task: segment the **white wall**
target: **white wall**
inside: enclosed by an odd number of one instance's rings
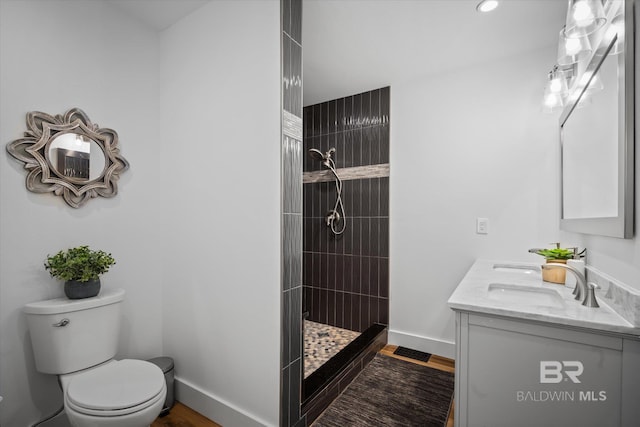
[[[161,164],[166,165],[165,200],[162,204],[163,219],[172,226],[163,228],[162,238],[166,248],[162,272],[164,297],[164,353],[175,358],[181,398],[190,406],[222,424],[232,426],[278,423],[280,328],[280,141],[280,64],[279,1],[213,1],[164,32],[161,37]],[[226,405],[247,416],[227,411]]]
[[[540,114],[540,101],[545,75],[555,56],[555,45],[548,49],[529,53],[503,61],[471,67],[417,81],[392,83],[391,190],[390,342],[453,357],[454,325],[453,313],[446,305],[447,300],[475,258],[536,261],[540,258],[526,253],[526,249],[560,241],[566,246],[578,245],[588,249],[587,263],[634,288],[640,289],[640,240],[637,236],[640,222],[640,173],[635,173],[635,238],[627,240],[559,231],[559,162],[557,116]],[[475,217],[489,217],[489,235],[475,234]],[[640,98],[640,67],[636,67],[636,100]],[[636,147],[636,169],[640,163],[640,151]],[[640,108],[636,108],[636,124],[640,122]],[[640,51],[639,43],[636,39],[636,58]],[[637,23],[640,19],[640,10],[635,9]]]
[[[557,116],[541,113],[541,101],[546,73],[556,57],[555,46],[506,59],[406,82],[391,82],[390,271],[390,342],[450,357],[454,354],[454,315],[447,305],[448,298],[476,258],[534,261],[541,258],[527,253],[527,249],[558,240],[558,147]],[[478,235],[475,231],[477,217],[489,218],[489,235]]]
[[[158,36],[101,2],[39,1],[3,1],[0,5],[0,146],[20,137],[25,130],[25,114],[33,109],[57,115],[73,107],[81,107],[96,124],[115,129],[120,137],[122,153],[131,163],[131,169],[122,175],[119,194],[114,199],[93,199],[78,211],[68,207],[60,197],[30,193],[25,188],[26,173],[21,164],[5,153],[0,158],[0,394],[5,398],[0,405],[0,424],[4,426],[26,426],[56,409],[61,400],[55,377],[35,372],[31,345],[21,308],[25,303],[62,296],[62,284],[49,277],[43,267],[45,256],[82,243],[111,252],[118,262],[103,278],[103,288],[122,287],[127,291],[120,356],[145,358],[160,355],[162,350],[162,251],[158,241],[163,224],[160,215],[167,196],[157,184],[160,155],[158,151]]]
[[[127,292],[120,356],[146,358],[165,354],[175,358],[178,389],[184,402],[225,425],[278,424],[279,391],[280,241],[280,125],[280,14],[278,1],[215,1],[159,35],[101,2],[37,1],[1,1],[0,140],[5,143],[22,136],[26,112],[36,110],[59,114],[74,106],[82,107],[93,121],[119,132],[123,154],[132,164],[120,181],[120,194],[114,199],[91,200],[85,207],[74,211],[56,197],[29,193],[24,186],[25,173],[19,163],[6,155],[0,163],[0,396],[0,425],[26,425],[55,410],[60,402],[56,379],[36,372],[24,317],[20,311],[25,303],[62,295],[61,285],[48,277],[42,266],[45,256],[67,247],[86,243],[112,252],[118,263],[102,280],[105,287],[124,287]]]

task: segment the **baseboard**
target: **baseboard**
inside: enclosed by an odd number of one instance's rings
[[[255,416],[247,413],[231,404],[187,381],[176,376],[175,381],[175,387],[176,399],[187,406],[219,424],[224,426],[253,427],[260,427],[269,426],[269,423],[259,419]]]
[[[423,336],[402,332],[395,330],[389,330],[388,339],[389,344],[401,346],[453,359],[455,359],[455,343]]]

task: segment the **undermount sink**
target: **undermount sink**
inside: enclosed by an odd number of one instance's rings
[[[541,272],[540,268],[528,265],[510,264],[493,264],[493,271],[511,272],[520,273],[529,275],[538,274]]]
[[[509,284],[495,283],[490,283],[488,287],[488,299],[514,305],[543,306],[555,308],[564,308],[564,302],[559,293],[551,289]]]

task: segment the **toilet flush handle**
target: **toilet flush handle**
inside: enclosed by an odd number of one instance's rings
[[[65,318],[63,319],[57,323],[54,323],[53,326],[56,327],[63,327],[69,324],[70,322],[71,321],[67,318]]]

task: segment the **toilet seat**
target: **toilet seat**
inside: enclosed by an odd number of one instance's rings
[[[102,365],[77,375],[73,377],[66,388],[65,401],[68,408],[83,414],[102,417],[122,416],[140,411],[157,403],[160,399],[164,400],[166,385],[163,373],[155,364],[140,360],[125,359]]]

